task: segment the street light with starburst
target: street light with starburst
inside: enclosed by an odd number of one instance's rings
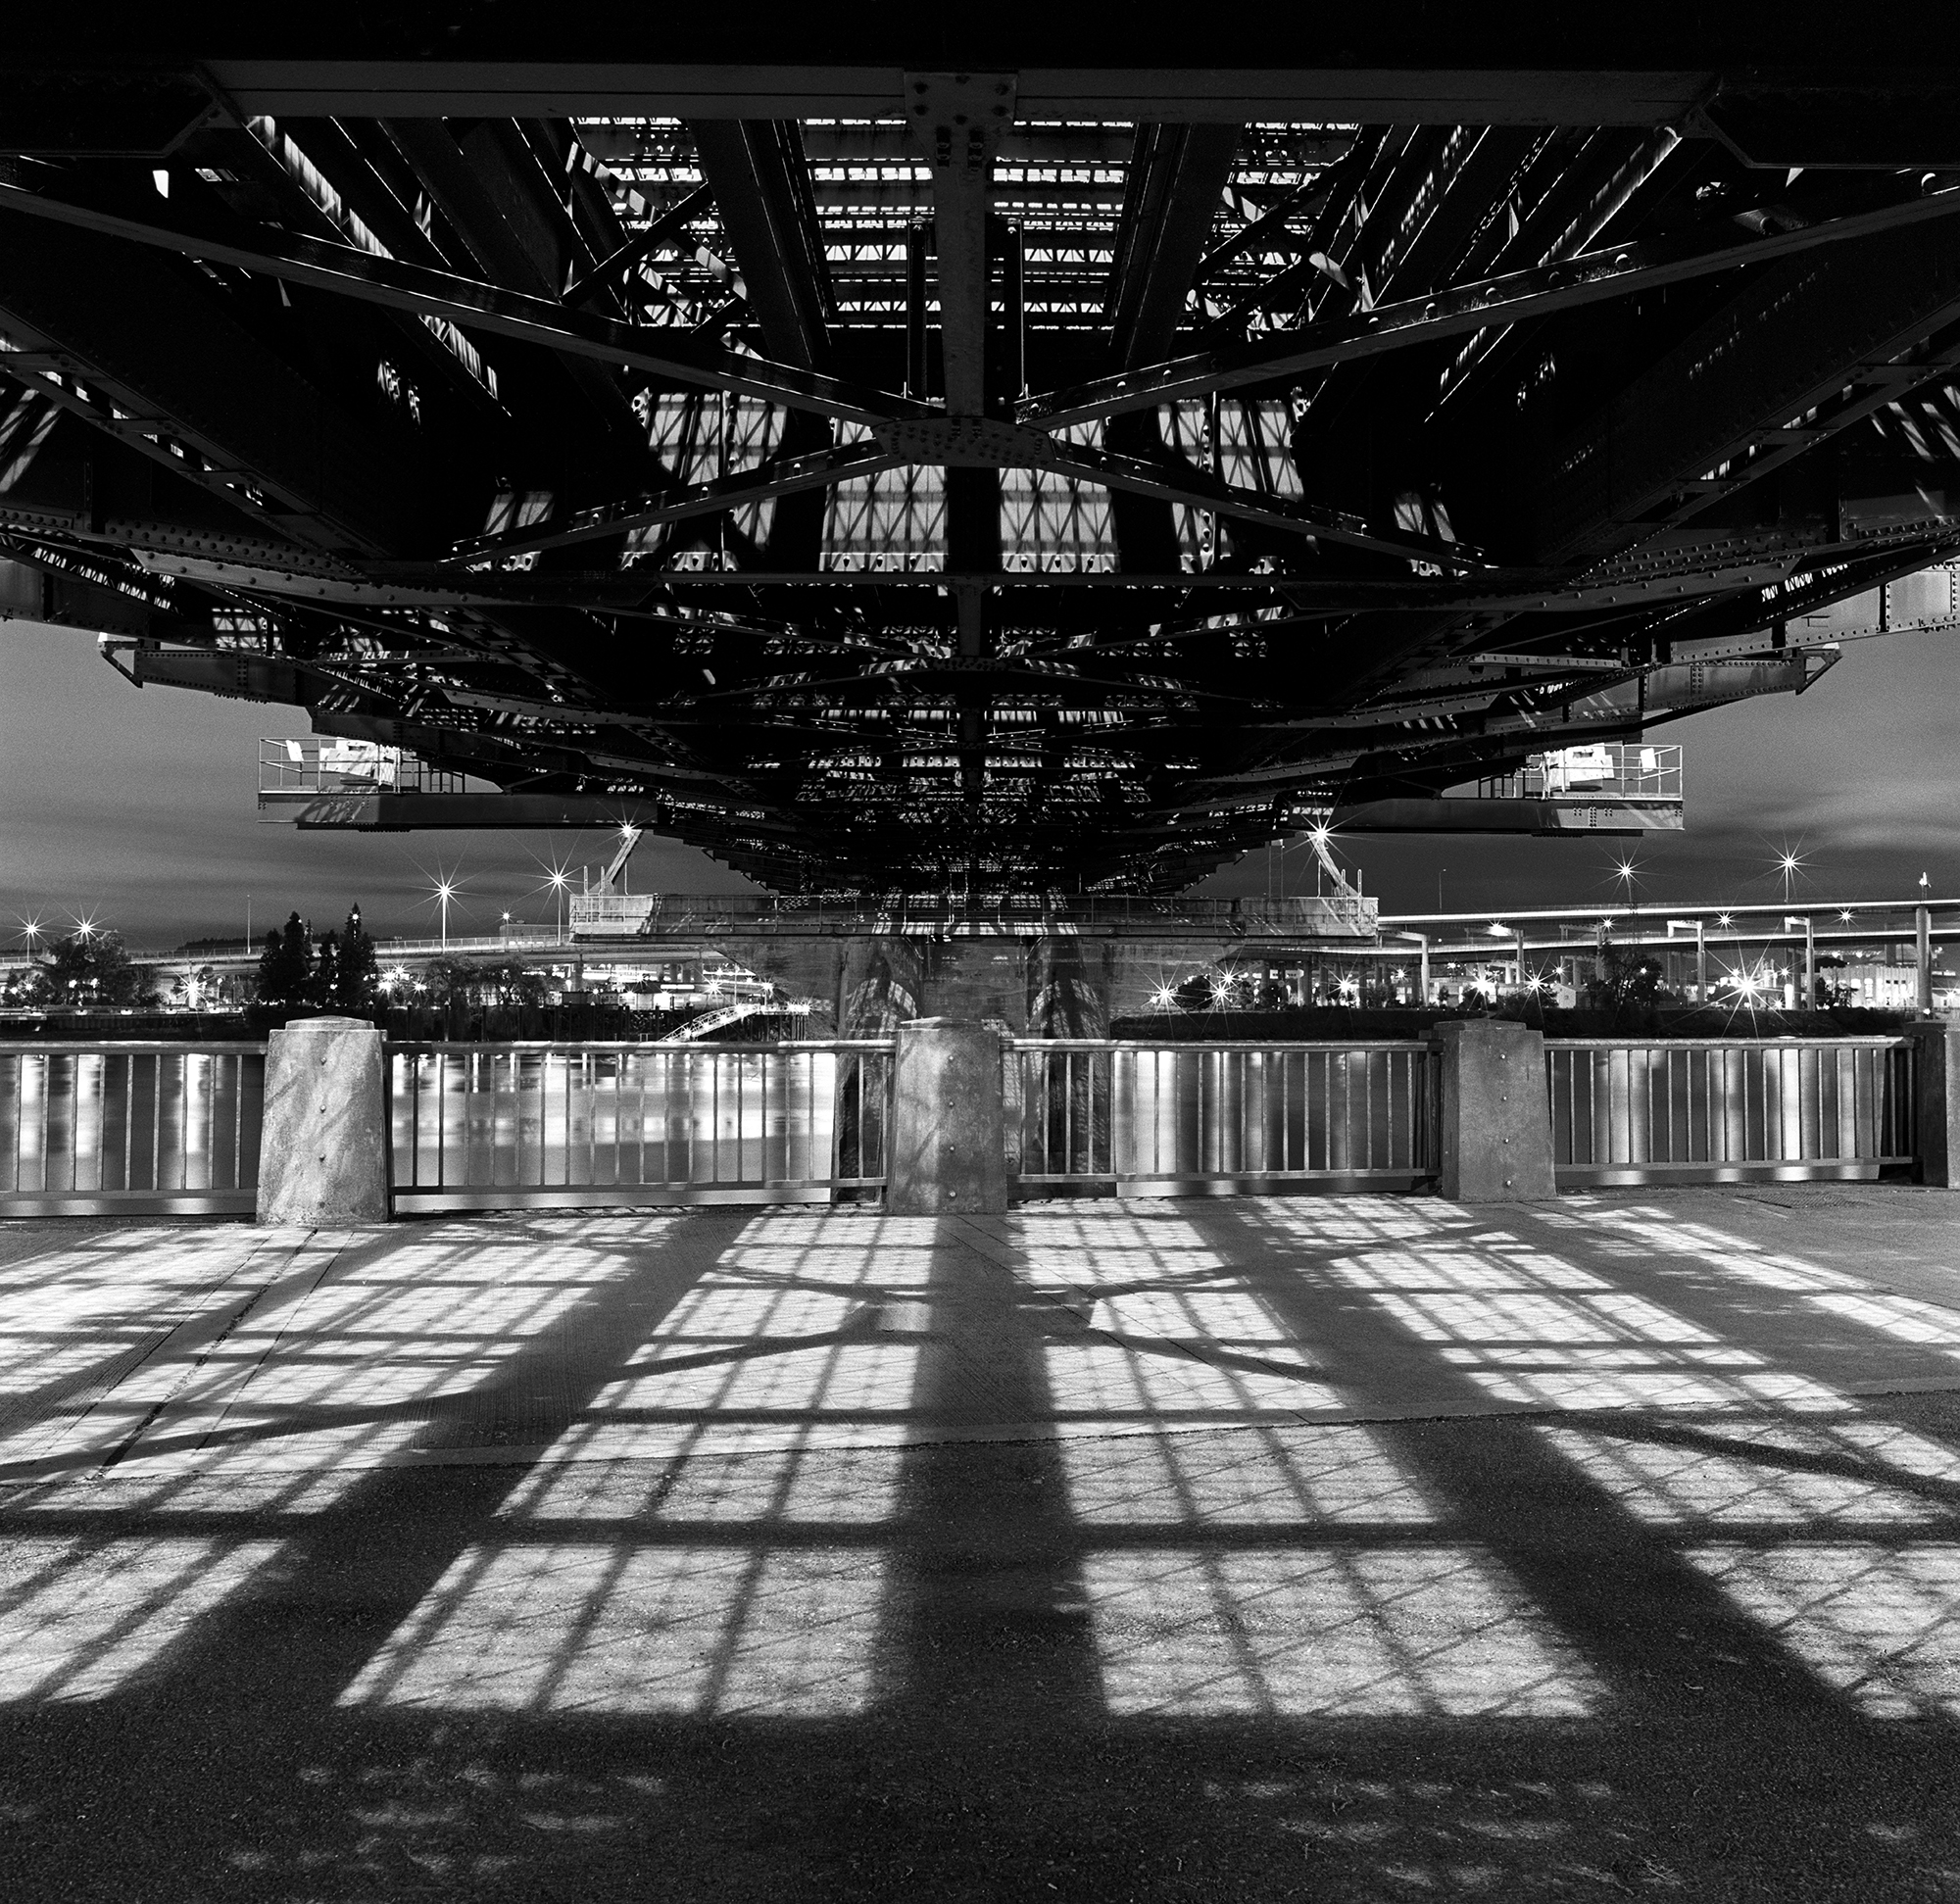
[[[570,861],[537,861],[545,876],[533,892],[548,893],[552,896],[558,942],[562,944],[564,939],[564,907],[569,885]]]
[[[1624,901],[1630,909],[1638,909],[1637,885],[1639,867],[1638,862],[1631,854],[1616,861],[1613,876],[1621,885]]]
[[[446,952],[448,945],[449,907],[456,901],[464,883],[456,870],[443,868],[439,865],[433,874],[424,871],[423,877],[430,882],[420,904],[438,906],[440,918],[440,937],[442,949]]]

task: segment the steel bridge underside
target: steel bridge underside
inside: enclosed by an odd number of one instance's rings
[[[870,15],[783,38],[766,65],[735,28],[639,26],[547,62],[466,21],[439,61],[371,36],[296,50],[266,24],[119,54],[28,38],[0,63],[0,554],[41,618],[105,631],[110,658],[136,681],[304,707],[317,732],[397,746],[518,800],[630,814],[784,892],[1170,892],[1318,816],[1503,775],[1543,749],[1626,737],[1728,700],[1805,688],[1835,656],[1801,632],[1852,599],[1960,553],[1960,69],[1928,66],[1901,25],[1843,59],[1764,72],[1742,33],[1668,40],[1666,6],[1635,61],[1537,28],[1415,68],[1393,46],[1396,7],[1336,65],[1296,29],[1261,35],[1259,67],[1211,67],[1129,24],[1123,49],[983,26],[915,42]]]

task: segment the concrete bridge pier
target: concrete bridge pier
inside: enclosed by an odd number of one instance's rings
[[[927,989],[930,947],[908,939],[894,937],[849,942],[839,987],[844,1002],[837,1035],[847,1038],[892,1037],[898,1026],[920,1015]]]
[[[1540,1031],[1493,1018],[1440,1022],[1435,1031],[1442,1052],[1442,1106],[1438,1189],[1444,1198],[1467,1203],[1549,1200],[1556,1196],[1544,1038]]]
[[[1075,936],[1053,936],[1030,942],[1026,958],[1025,983],[1027,1036],[1063,1039],[1107,1039],[1116,988],[1119,947],[1111,941],[1087,941]]]
[[[995,1214],[1008,1208],[1008,1179],[1004,1146],[1002,1050],[999,1032],[986,1022],[925,1017],[898,1027],[885,1208],[894,1215]]]
[[[343,1228],[388,1220],[391,1165],[382,1032],[364,1020],[323,1016],[292,1024],[269,1035],[256,1218],[259,1224],[271,1227]]]
[[[1004,936],[938,940],[898,936],[844,942],[840,984],[835,952],[827,989],[843,995],[838,1035],[849,1037],[890,1036],[896,1026],[920,1016],[990,1022],[1013,1035],[1060,1038],[1106,1038],[1122,984],[1121,948],[1108,942],[1061,936],[1029,939]]]

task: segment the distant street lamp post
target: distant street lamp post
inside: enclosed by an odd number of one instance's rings
[[[1427,1005],[1430,1001],[1430,955],[1431,934],[1404,930],[1396,935],[1413,940],[1419,943],[1419,990],[1417,1003]]]
[[[1813,1008],[1816,1001],[1816,959],[1814,918],[1806,913],[1799,919],[1786,916],[1784,924],[1787,931],[1793,924],[1801,924],[1804,935],[1804,974],[1802,1000],[1805,1009]]]

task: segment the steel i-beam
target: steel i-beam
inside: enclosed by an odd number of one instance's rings
[[[946,408],[951,415],[979,416],[985,413],[986,352],[989,305],[987,216],[988,180],[1000,137],[1013,118],[1017,82],[1013,73],[907,73],[905,82],[907,123],[925,152],[932,171]]]

